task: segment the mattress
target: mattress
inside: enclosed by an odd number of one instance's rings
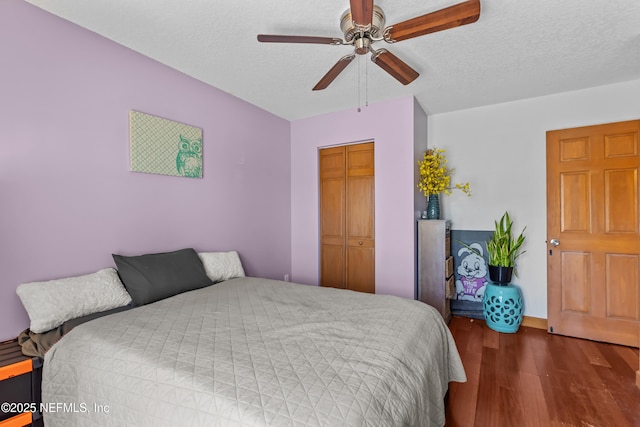
[[[42,401],[52,409],[43,414],[46,427],[65,426],[444,426],[444,398],[450,381],[466,382],[465,373],[450,331],[436,310],[422,303],[391,296],[376,295],[255,278],[237,278],[91,321],[76,327],[49,350],[44,360]]]

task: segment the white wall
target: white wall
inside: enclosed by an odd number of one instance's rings
[[[513,102],[428,116],[428,135],[429,147],[446,148],[450,166],[456,169],[452,181],[459,182],[470,181],[473,195],[469,198],[458,192],[442,200],[443,217],[452,220],[453,230],[493,230],[493,221],[508,210],[514,219],[517,232],[527,225],[526,253],[522,256],[519,265],[519,277],[513,281],[522,287],[525,301],[525,316],[547,318],[546,259],[546,131],[636,119],[640,119],[640,80]]]

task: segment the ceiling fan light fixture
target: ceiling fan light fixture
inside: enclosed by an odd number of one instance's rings
[[[363,55],[370,51],[371,44],[371,40],[367,37],[361,37],[356,39],[354,45],[356,54]]]

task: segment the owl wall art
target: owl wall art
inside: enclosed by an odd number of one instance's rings
[[[179,174],[188,177],[201,177],[202,173],[202,139],[190,140],[179,134],[179,151],[176,160],[176,166]]]
[[[203,145],[202,130],[198,128],[174,121],[135,111],[130,111],[130,171],[194,178],[202,178]]]

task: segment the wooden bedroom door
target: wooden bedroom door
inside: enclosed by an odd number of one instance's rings
[[[320,285],[373,293],[375,293],[375,250],[374,227],[374,143],[368,143],[320,149]]]
[[[640,137],[640,120],[547,132],[547,237],[548,279],[548,327],[550,332],[583,338],[637,347],[639,343],[638,330],[640,323],[640,219],[638,177],[640,165],[639,141]]]

